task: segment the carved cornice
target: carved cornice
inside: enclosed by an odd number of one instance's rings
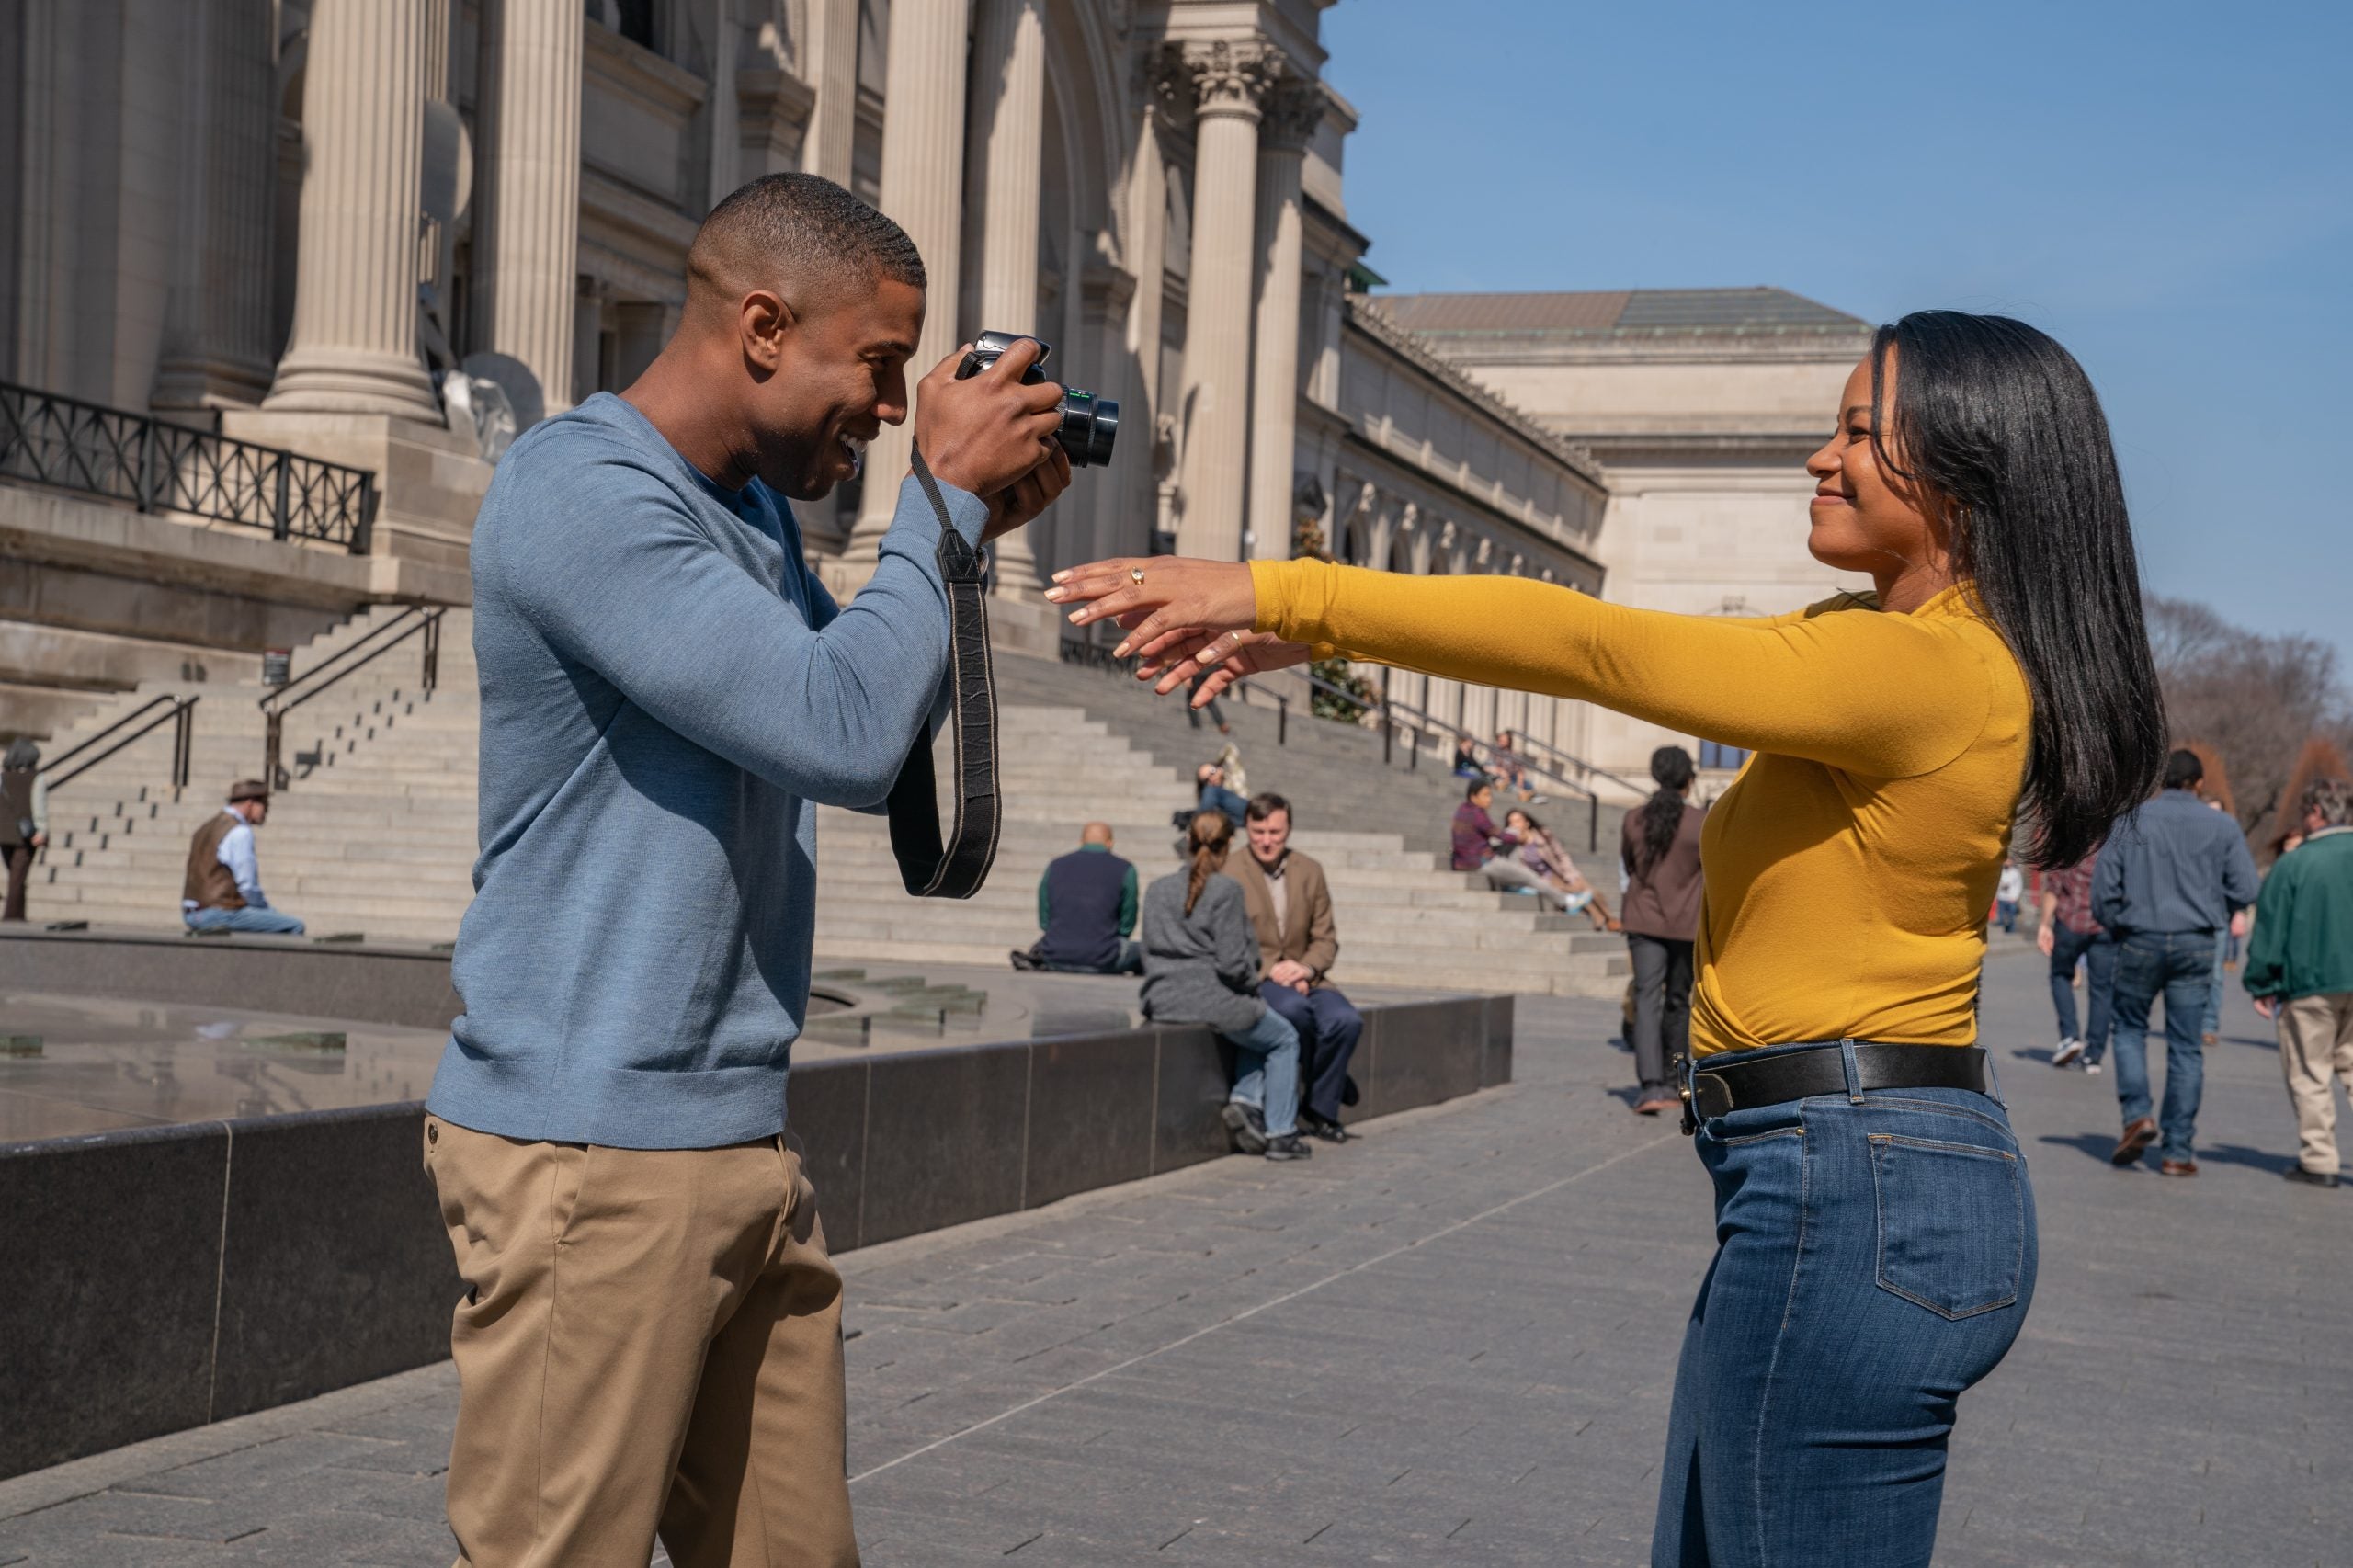
[[[1176,94],[1180,101],[1188,100],[1194,115],[1258,118],[1267,91],[1288,74],[1288,62],[1281,53],[1261,40],[1218,40],[1165,45],[1155,76],[1155,88],[1164,95]]]
[[[1325,116],[1326,101],[1321,82],[1295,75],[1286,75],[1270,82],[1261,97],[1261,146],[1268,151],[1302,152]]]

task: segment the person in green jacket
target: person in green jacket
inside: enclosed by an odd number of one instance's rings
[[[2275,864],[2261,891],[2243,978],[2258,1013],[2278,1021],[2279,1056],[2301,1134],[2299,1163],[2285,1173],[2290,1180],[2327,1188],[2340,1185],[2332,1072],[2353,1090],[2353,782],[2324,778],[2306,789],[2301,801],[2304,841]]]

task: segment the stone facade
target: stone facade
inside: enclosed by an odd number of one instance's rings
[[[1367,295],[1366,238],[1347,222],[1342,169],[1357,111],[1322,80],[1321,0],[28,0],[0,13],[0,76],[24,103],[0,132],[0,380],[371,471],[381,496],[367,560],[324,568],[301,543],[244,537],[234,585],[165,567],[174,529],[239,530],[153,509],[100,527],[110,505],[0,483],[0,732],[47,733],[74,710],[66,694],[120,689],[131,676],[235,669],[301,629],[383,599],[463,602],[471,522],[489,475],[470,419],[444,414],[447,372],[495,381],[525,423],[633,381],[673,331],[685,298],[685,254],[701,213],[747,178],[802,167],[845,182],[909,230],[935,280],[917,372],[984,326],[1035,332],[1055,344],[1058,373],[1124,405],[1120,452],[999,555],[995,625],[1008,646],[1051,656],[1064,629],[1040,595],[1046,573],[1086,558],[1172,549],[1232,559],[1291,554],[1310,527],[1338,557],[1413,571],[1513,572],[1684,608],[1800,591],[1779,547],[1745,560],[1778,527],[1790,430],[1819,423],[1810,383],[1831,361],[1758,359],[1782,404],[1729,462],[1708,419],[1765,403],[1714,358],[1629,359],[1665,424],[1626,432],[1587,415],[1628,400],[1578,360],[1482,358]],[[1603,729],[1577,707],[1405,677],[1392,695],[1481,734],[1508,725],[1579,755]],[[865,580],[897,485],[881,482],[801,510],[813,565],[844,596]],[[870,469],[889,481],[906,468],[905,428],[874,444]],[[102,572],[87,542],[112,530],[138,546]],[[1696,586],[1677,558],[1706,559],[1722,581]]]

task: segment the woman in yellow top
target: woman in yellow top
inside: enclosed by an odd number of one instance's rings
[[[1654,1564],[1888,1565],[1928,1562],[1957,1396],[1996,1366],[2022,1324],[2037,1267],[2031,1189],[1975,1028],[1984,923],[2017,819],[2029,824],[2033,864],[2072,865],[2149,791],[2165,752],[2164,722],[2143,628],[2132,540],[2103,414],[2083,369],[2054,341],[2017,321],[1937,311],[1882,327],[1840,397],[1835,435],[1812,459],[1811,552],[1828,566],[1870,574],[1878,590],[1757,620],[1635,610],[1521,578],[1398,576],[1304,560],[1233,564],[1171,559],[1106,562],[1060,574],[1052,594],[1080,624],[1114,617],[1164,692],[1211,665],[1207,694],[1243,676],[1333,653],[1586,700],[1756,754],[1707,820],[1687,1120],[1715,1184],[1720,1248],[1686,1330],[1654,1551]]]

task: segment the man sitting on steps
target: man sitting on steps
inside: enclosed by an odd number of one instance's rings
[[[232,785],[224,811],[206,820],[193,836],[184,883],[183,919],[190,933],[238,932],[300,936],[306,930],[302,921],[271,907],[259,882],[253,829],[267,821],[269,793],[264,782],[245,779]]]
[[[1134,866],[1113,853],[1114,833],[1108,823],[1092,822],[1083,826],[1080,848],[1049,863],[1038,889],[1039,923],[1044,935],[1031,949],[1013,950],[1011,960],[1016,969],[1104,974],[1142,974],[1142,962],[1141,944],[1131,939],[1138,919],[1138,879]]]
[[[1311,1135],[1337,1142],[1349,1137],[1338,1119],[1348,1085],[1348,1066],[1363,1029],[1362,1017],[1344,994],[1323,982],[1338,953],[1332,903],[1325,874],[1318,862],[1289,847],[1292,813],[1285,797],[1269,792],[1252,797],[1245,811],[1249,854],[1231,860],[1229,873],[1240,885],[1261,953],[1260,997],[1291,1024],[1301,1041],[1299,1127]]]

